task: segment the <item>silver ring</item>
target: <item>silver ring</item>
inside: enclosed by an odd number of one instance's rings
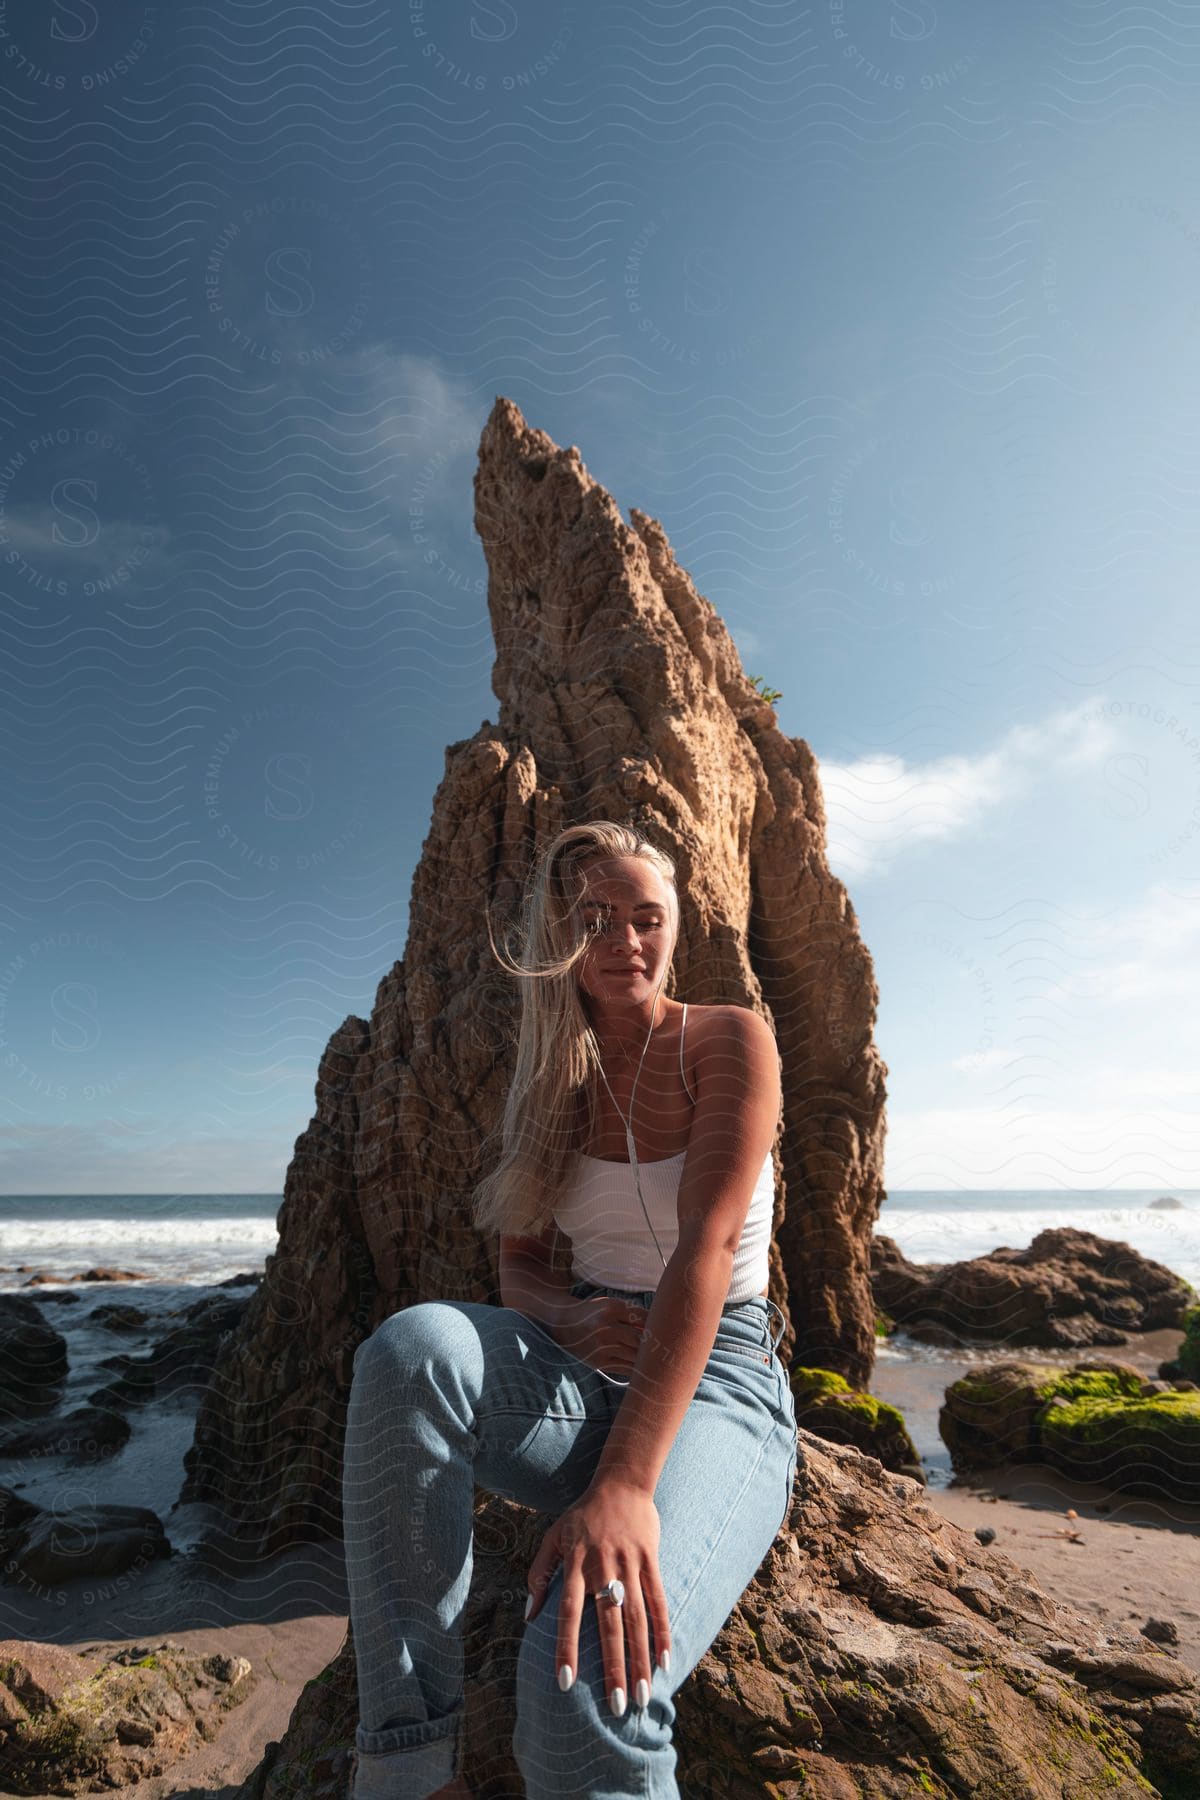
[[[619,1607],[623,1604],[625,1596],[625,1590],[623,1582],[618,1578],[612,1578],[604,1588],[594,1593],[592,1597],[596,1601],[606,1600]]]

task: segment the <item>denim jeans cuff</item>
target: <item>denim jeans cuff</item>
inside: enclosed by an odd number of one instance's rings
[[[400,1795],[412,1800],[424,1800],[461,1773],[461,1744],[464,1713],[460,1711],[442,1718],[367,1733],[359,1724],[355,1734],[355,1765],[351,1790],[353,1800],[397,1800]]]

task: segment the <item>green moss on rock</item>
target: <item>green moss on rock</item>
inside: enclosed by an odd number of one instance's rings
[[[903,1415],[896,1408],[867,1393],[853,1390],[839,1372],[802,1367],[793,1370],[790,1377],[798,1426],[830,1442],[847,1445],[876,1457],[885,1468],[899,1471],[920,1468],[920,1457],[907,1431]]]
[[[1146,1395],[1142,1373],[1122,1363],[1088,1362],[1066,1368],[1008,1362],[972,1372],[949,1386],[938,1423],[957,1470],[1011,1463],[1045,1463],[1075,1479],[1101,1482],[1120,1491],[1138,1492],[1181,1501],[1200,1499],[1200,1393],[1174,1392]]]
[[[849,1384],[840,1373],[818,1368],[796,1367],[790,1373],[790,1383],[797,1406],[831,1393],[847,1394],[851,1392]]]
[[[1045,1461],[1075,1479],[1099,1481],[1121,1490],[1183,1501],[1200,1499],[1200,1393],[1178,1392],[1135,1398],[1080,1397],[1064,1405],[1049,1405],[1040,1424]]]
[[[1175,1359],[1183,1378],[1200,1381],[1200,1304],[1189,1308],[1184,1314],[1182,1322],[1185,1335]]]
[[[1043,1401],[1056,1397],[1069,1399],[1105,1399],[1118,1400],[1124,1397],[1137,1398],[1141,1393],[1142,1378],[1137,1371],[1130,1369],[1073,1369],[1064,1372],[1056,1373],[1037,1385],[1037,1393]]]

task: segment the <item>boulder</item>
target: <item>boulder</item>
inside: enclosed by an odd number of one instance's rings
[[[1188,1308],[1181,1320],[1184,1336],[1174,1359],[1159,1364],[1160,1377],[1175,1381],[1183,1380],[1194,1381],[1200,1378],[1200,1305]]]
[[[0,1433],[0,1457],[64,1455],[78,1461],[103,1460],[125,1444],[131,1432],[128,1421],[106,1408],[80,1407],[60,1418],[47,1418]]]
[[[1182,1502],[1200,1501],[1200,1392],[1173,1390],[1163,1382],[1150,1394],[1139,1370],[1116,1362],[1080,1362],[1068,1368],[1005,1361],[973,1371],[948,1387],[938,1423],[956,1471],[965,1475],[1006,1463],[1049,1465],[1072,1479],[1104,1483],[1110,1490]]]
[[[1114,1491],[1145,1495],[1170,1502],[1200,1503],[1200,1392],[1171,1392],[1149,1396],[1082,1396],[1046,1410],[1039,1430],[1044,1461],[1072,1479],[1102,1483]]]
[[[1057,1371],[1050,1367],[1008,1361],[985,1365],[948,1386],[939,1415],[939,1432],[950,1453],[955,1470],[961,1473],[1032,1459],[1036,1442],[1035,1421],[1051,1392]]]
[[[97,1282],[111,1282],[153,1279],[148,1272],[123,1270],[109,1267],[94,1267],[68,1276],[59,1276],[44,1270],[38,1270],[31,1274],[24,1286],[29,1287],[54,1282],[88,1283]]]
[[[0,1422],[32,1414],[58,1402],[68,1369],[66,1339],[44,1319],[38,1306],[22,1295],[2,1294],[0,1298]]]
[[[147,1314],[140,1308],[130,1305],[107,1303],[94,1308],[89,1316],[88,1322],[119,1333],[130,1333],[144,1330],[147,1324]]]
[[[919,1454],[913,1445],[900,1410],[868,1393],[856,1391],[836,1372],[801,1367],[792,1369],[789,1374],[798,1425],[829,1442],[852,1445],[862,1453],[876,1457],[885,1468],[910,1475],[925,1482]]]
[[[144,1404],[187,1389],[204,1390],[224,1339],[236,1327],[248,1302],[248,1294],[209,1293],[177,1310],[185,1323],[168,1329],[152,1348],[140,1354],[120,1353],[104,1358],[101,1366],[116,1371],[116,1379],[93,1391],[88,1397],[95,1406],[110,1408]]]
[[[1189,1285],[1163,1265],[1142,1256],[1128,1245],[1071,1228],[1050,1228],[1040,1232],[1026,1249],[997,1248],[984,1256],[947,1264],[917,1264],[908,1260],[889,1236],[877,1234],[872,1243],[872,1284],[877,1305],[897,1327],[920,1339],[950,1344],[997,1340],[1015,1346],[1085,1348],[1126,1343],[1129,1332],[1179,1326],[1196,1297]]]
[[[117,1574],[172,1554],[161,1520],[150,1509],[114,1504],[63,1504],[44,1509],[12,1489],[0,1488],[0,1580],[10,1584],[60,1584],[75,1580]]]
[[[791,1516],[721,1633],[675,1696],[679,1791],[713,1800],[758,1800],[764,1793],[796,1800],[914,1800],[915,1795],[1004,1796],[1004,1800],[1077,1800],[1096,1793],[1129,1800],[1200,1793],[1200,1687],[1186,1665],[1128,1629],[1106,1626],[1048,1598],[1024,1568],[937,1514],[916,1482],[885,1471],[877,1460],[801,1433]],[[516,1795],[523,1790],[511,1753],[513,1686],[527,1568],[551,1520],[508,1502],[480,1497],[476,1521],[489,1526],[490,1555],[477,1559],[464,1622],[466,1709],[464,1777],[475,1794]],[[357,1704],[350,1634],[334,1663],[300,1695],[283,1739],[273,1742],[235,1800],[344,1800]]]
[[[51,1645],[11,1639],[0,1641],[0,1784],[7,1792],[72,1795],[126,1786],[164,1775],[202,1743],[215,1741],[225,1714],[249,1695],[257,1680],[246,1658],[192,1653],[170,1639],[120,1650],[99,1645],[80,1654]]]

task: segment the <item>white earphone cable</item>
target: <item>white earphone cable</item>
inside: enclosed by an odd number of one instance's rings
[[[654,1026],[652,1013],[652,1021],[637,1069],[631,1091],[629,1118],[625,1118],[617,1104],[603,1067],[598,1061],[601,1076],[604,1081],[615,1109],[624,1124],[630,1163],[633,1169],[636,1190],[648,1226],[654,1239],[663,1267],[667,1267],[667,1259],[664,1255],[643,1197],[631,1124],[637,1085]],[[655,991],[654,1012],[657,1006],[660,989]]]

